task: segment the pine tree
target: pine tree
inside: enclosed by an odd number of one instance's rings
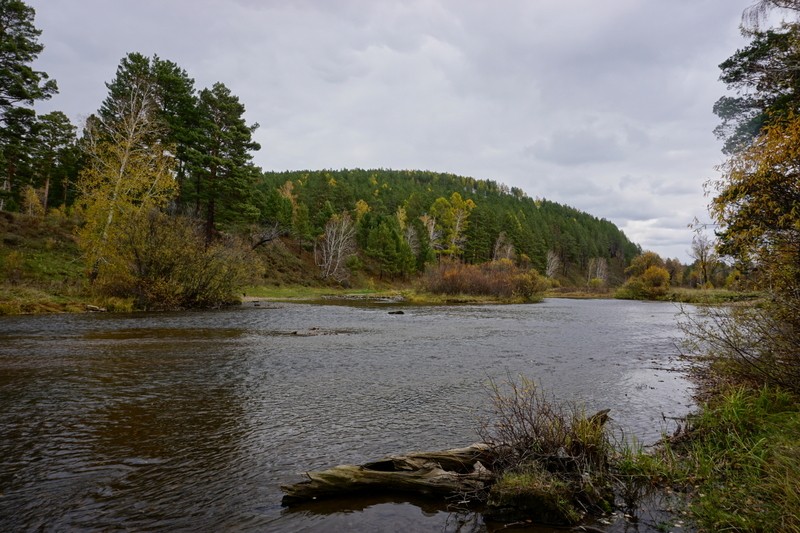
[[[77,154],[76,140],[76,129],[63,112],[55,111],[39,117],[36,128],[36,139],[33,163],[35,169],[37,180],[34,186],[42,188],[42,206],[46,210],[50,203],[50,192],[54,189],[65,192],[71,179],[74,178]]]
[[[194,81],[186,72],[173,62],[161,59],[155,54],[152,59],[135,52],[127,55],[121,60],[113,80],[106,84],[109,93],[97,114],[105,120],[110,120],[114,114],[114,102],[129,98],[138,85],[145,83],[151,86],[151,95],[154,118],[161,123],[159,143],[173,147],[176,160],[176,176],[181,187],[181,199],[185,199],[186,193],[185,189],[190,155],[200,141],[198,101],[195,94]]]
[[[192,155],[192,176],[194,191],[195,213],[205,219],[207,243],[212,240],[219,225],[235,225],[239,223],[253,222],[260,217],[260,209],[252,196],[260,172],[251,163],[251,151],[260,149],[260,145],[252,140],[252,135],[259,125],[248,126],[244,119],[245,108],[224,84],[216,83],[212,88],[201,91],[199,96],[200,140]]]
[[[37,41],[41,33],[33,24],[35,10],[20,0],[0,0],[0,122],[6,124],[8,111],[20,104],[31,105],[36,101],[50,98],[58,90],[54,80],[49,80],[46,73],[33,70],[32,64],[45,47]]]
[[[19,201],[23,185],[30,184],[25,172],[29,167],[29,153],[36,113],[30,108],[35,101],[48,99],[58,90],[54,80],[49,80],[46,73],[34,70],[31,65],[44,48],[37,40],[41,33],[33,24],[35,10],[20,0],[0,0],[0,210],[13,206],[14,201]]]

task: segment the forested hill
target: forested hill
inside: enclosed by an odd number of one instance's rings
[[[290,227],[295,235],[310,240],[321,233],[333,215],[348,212],[356,223],[359,245],[364,249],[379,247],[377,234],[388,235],[395,234],[395,240],[410,241],[418,259],[424,260],[436,255],[452,256],[469,263],[478,263],[502,257],[528,263],[544,274],[570,277],[596,277],[592,269],[602,268],[606,277],[619,278],[624,267],[642,250],[629,240],[621,230],[610,222],[558,203],[528,197],[524,191],[491,181],[427,171],[351,169],[336,170],[264,172],[262,189],[266,197],[266,214],[284,227]]]

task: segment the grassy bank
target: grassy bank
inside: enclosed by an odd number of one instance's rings
[[[641,455],[629,465],[641,478],[655,481],[656,485],[672,487],[685,494],[687,510],[696,527],[701,531],[800,532],[800,410],[796,396],[775,388],[751,388],[736,386],[720,391],[704,404],[699,413],[690,417],[686,428],[663,444],[654,455]]]
[[[716,305],[733,304],[743,302],[753,302],[763,298],[763,293],[752,291],[747,292],[713,288],[709,289],[672,288],[664,299],[668,301],[691,304],[712,305]]]
[[[2,240],[0,251],[0,314],[46,313],[53,312],[71,312],[84,310],[90,299],[84,283],[84,268],[77,245],[72,235],[74,223],[57,211],[45,217],[34,217],[21,214],[4,212],[0,213],[0,233]]]
[[[279,301],[305,301],[312,302],[328,300],[395,300],[414,305],[483,304],[497,304],[522,303],[527,300],[520,298],[505,298],[459,294],[453,295],[435,294],[411,288],[392,289],[354,288],[349,289],[332,287],[304,286],[284,286],[280,287],[264,286],[250,286],[243,291],[245,300],[253,299]]]

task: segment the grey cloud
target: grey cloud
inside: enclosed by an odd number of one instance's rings
[[[557,130],[549,138],[538,141],[524,149],[527,154],[551,162],[562,165],[580,165],[620,160],[624,158],[629,149],[640,144],[639,139],[633,139],[624,131],[598,131],[582,128],[567,130]]]
[[[621,140],[610,135],[586,130],[575,130],[573,131],[557,131],[548,139],[538,141],[524,149],[527,154],[561,165],[581,165],[589,163],[598,163],[606,161],[618,161],[626,154]]]

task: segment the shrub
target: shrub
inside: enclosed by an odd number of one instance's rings
[[[665,268],[653,265],[646,268],[642,274],[632,276],[615,294],[616,298],[631,299],[645,299],[649,300],[662,298],[667,295],[669,288],[669,281],[670,277],[669,273]]]
[[[128,220],[113,243],[113,251],[99,270],[94,287],[101,295],[123,298],[134,298],[137,307],[147,309],[168,309],[216,306],[237,301],[240,287],[245,286],[257,270],[247,247],[231,238],[222,238],[206,246],[202,227],[194,221],[184,217],[169,216],[154,210],[147,216]]]
[[[13,250],[0,257],[0,270],[6,279],[13,284],[21,282],[25,259],[21,251]]]
[[[523,270],[518,267],[509,259],[503,259],[478,265],[469,265],[457,262],[444,261],[428,269],[423,278],[423,284],[426,290],[436,294],[490,296],[505,298],[518,298],[530,301],[540,299],[547,285],[545,280],[534,270]]]
[[[492,400],[490,413],[480,426],[478,433],[482,440],[492,446],[498,455],[492,469],[500,474],[499,480],[490,490],[489,503],[495,513],[501,513],[512,519],[521,506],[530,513],[541,507],[542,513],[536,519],[554,522],[553,516],[560,516],[558,523],[570,524],[577,520],[577,508],[599,511],[608,510],[613,503],[612,480],[610,473],[610,457],[613,451],[606,426],[607,410],[588,417],[578,405],[557,402],[545,393],[531,380],[521,377],[519,381],[509,379],[501,385],[491,381],[489,388]]]
[[[692,313],[684,312],[681,327],[685,334],[682,350],[683,355],[690,357],[695,363],[697,372],[707,375],[710,366],[715,375],[730,379],[735,382],[777,385],[800,394],[800,336],[795,329],[787,326],[769,303],[760,306],[701,307]]]
[[[604,279],[598,278],[593,278],[588,281],[587,286],[590,292],[596,292],[594,293],[604,292],[606,289],[606,283]]]

